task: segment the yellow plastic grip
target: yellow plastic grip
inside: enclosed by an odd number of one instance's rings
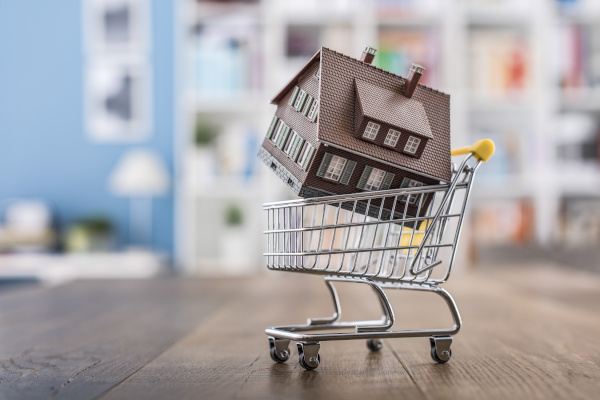
[[[462,155],[472,153],[476,159],[485,162],[490,159],[493,154],[495,150],[495,146],[493,141],[489,139],[483,139],[474,143],[473,145],[465,147],[453,149],[451,151],[452,156]]]

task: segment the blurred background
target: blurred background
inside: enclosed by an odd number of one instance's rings
[[[269,101],[322,45],[358,58],[366,45],[379,49],[373,64],[404,77],[413,61],[425,66],[424,84],[451,94],[453,147],[464,146],[486,136],[496,141],[496,156],[481,168],[475,186],[459,254],[460,265],[555,260],[574,268],[595,268],[600,251],[600,3],[593,0],[260,0],[249,1],[151,0],[65,0],[57,2],[0,0],[0,281],[33,280],[57,282],[78,278],[137,278],[174,271],[192,275],[252,274],[264,271],[261,203],[293,197],[291,191],[255,157],[275,109]]]

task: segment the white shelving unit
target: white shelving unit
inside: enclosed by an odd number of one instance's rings
[[[552,132],[555,119],[564,112],[600,113],[600,89],[590,90],[570,96],[558,89],[548,61],[557,49],[551,38],[554,28],[564,23],[593,24],[600,21],[600,16],[584,12],[561,16],[552,0],[513,1],[414,1],[415,9],[390,14],[377,12],[380,2],[372,0],[289,1],[264,0],[251,4],[224,3],[220,4],[182,0],[179,15],[178,70],[187,72],[179,85],[178,115],[181,123],[178,134],[177,235],[179,264],[187,271],[214,274],[222,272],[252,272],[261,266],[262,226],[261,203],[292,196],[286,187],[259,164],[251,182],[241,185],[239,179],[217,174],[211,185],[198,185],[190,159],[194,146],[191,134],[198,117],[222,127],[237,124],[252,126],[255,141],[260,144],[274,109],[267,101],[307,62],[307,57],[287,57],[287,35],[289,27],[307,27],[325,32],[319,44],[358,57],[366,44],[377,47],[380,30],[385,29],[412,31],[434,30],[440,39],[439,76],[435,88],[451,94],[452,146],[463,146],[481,138],[486,132],[491,132],[503,140],[506,131],[514,131],[515,146],[519,149],[514,171],[481,175],[474,189],[472,206],[476,208],[492,200],[511,202],[523,199],[531,202],[534,213],[533,240],[539,245],[550,246],[558,240],[560,203],[563,196],[576,193],[600,196],[600,175],[597,168],[582,174],[557,171],[556,146]],[[215,18],[236,13],[252,18],[259,30],[259,44],[262,61],[262,88],[216,99],[198,96],[190,79],[190,32]],[[526,90],[503,96],[490,96],[471,88],[471,77],[478,72],[470,62],[471,37],[485,31],[502,32],[521,38],[528,48]],[[227,234],[218,212],[229,202],[239,202],[248,216],[243,232],[251,249],[239,266],[229,268],[227,258],[217,251],[219,236]],[[408,71],[391,71],[403,75]]]

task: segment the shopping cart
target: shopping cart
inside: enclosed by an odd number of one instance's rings
[[[482,161],[487,161],[495,151],[493,142],[487,139],[479,141],[472,146],[453,150],[452,156],[469,154],[457,168],[454,163],[452,181],[446,184],[286,201],[264,204],[268,219],[266,260],[269,269],[323,275],[334,304],[334,312],[331,317],[308,319],[307,324],[271,327],[264,330],[269,337],[270,353],[273,360],[282,364],[290,358],[289,341],[296,341],[300,365],[307,370],[318,368],[320,361],[320,341],[366,339],[368,348],[375,352],[382,348],[384,338],[417,337],[430,337],[431,356],[438,364],[450,360],[452,337],[460,330],[461,320],[456,304],[448,292],[440,287],[450,275],[468,198],[475,173]],[[451,328],[419,330],[391,330],[395,320],[393,309],[383,289],[401,289],[436,293],[444,299],[450,311],[454,324]],[[353,282],[367,285],[378,295],[383,311],[381,320],[340,322],[341,308],[334,282]],[[354,328],[352,332],[338,332],[349,328]],[[332,330],[337,332],[319,333],[324,330]]]

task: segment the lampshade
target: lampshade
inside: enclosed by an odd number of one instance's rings
[[[143,197],[157,196],[166,194],[169,187],[169,176],[165,165],[161,158],[153,151],[145,149],[133,149],[124,154],[118,162],[115,168],[109,178],[109,188],[113,194],[120,196],[134,197],[138,196]]]

